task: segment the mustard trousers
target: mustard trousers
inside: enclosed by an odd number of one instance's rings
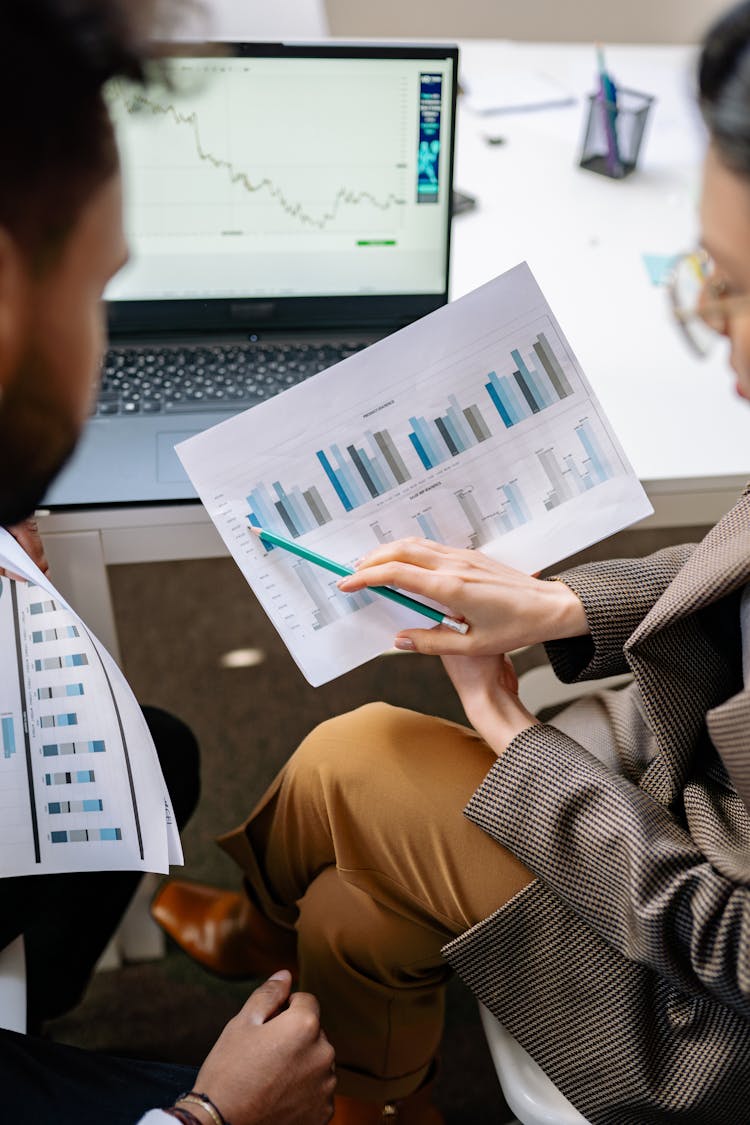
[[[315,994],[320,1001],[323,1025],[337,1052],[338,1091],[352,1097],[383,1102],[407,1096],[421,1084],[437,1051],[442,1033],[445,985],[449,971],[439,952],[444,943],[494,912],[531,881],[532,875],[509,852],[464,817],[461,811],[496,759],[476,733],[457,724],[377,703],[323,723],[304,740],[243,825],[218,841],[238,863],[267,916],[281,926],[297,928],[301,988]]]

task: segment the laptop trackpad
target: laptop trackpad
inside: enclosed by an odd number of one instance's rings
[[[157,434],[157,480],[161,483],[177,483],[184,484],[187,480],[187,476],[173,447],[182,441],[192,437],[201,430],[195,430],[166,432]]]

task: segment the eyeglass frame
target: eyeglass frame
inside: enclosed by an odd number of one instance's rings
[[[713,259],[703,247],[682,253],[674,261],[667,285],[673,317],[690,349],[701,358],[706,358],[709,352],[699,344],[690,331],[691,322],[700,321],[718,336],[726,333],[728,320],[737,311],[750,307],[750,294],[732,297],[728,295],[728,283],[722,279],[714,279],[705,271],[709,265],[713,268]],[[677,288],[680,265],[692,259],[698,263],[703,278],[697,304],[694,308],[687,309],[680,305]]]

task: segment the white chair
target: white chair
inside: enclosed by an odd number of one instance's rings
[[[507,1105],[516,1116],[514,1125],[590,1125],[587,1121],[563,1095],[521,1045],[480,1002],[480,1015],[490,1051]],[[519,695],[529,710],[537,714],[544,708],[568,702],[594,691],[622,686],[631,680],[631,675],[615,676],[585,684],[566,685],[557,680],[551,668],[547,664],[526,671],[519,679]]]
[[[27,1027],[25,952],[23,938],[21,935],[0,951],[0,1028],[25,1034]]]
[[[587,1121],[563,1095],[520,1044],[484,1006],[480,1004],[480,1015],[491,1054],[507,1105],[516,1116],[511,1125],[588,1125]]]

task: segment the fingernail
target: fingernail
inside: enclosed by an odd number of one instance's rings
[[[395,648],[402,651],[415,651],[415,644],[411,639],[404,637],[396,637],[394,644]]]
[[[348,577],[337,580],[336,585],[341,589],[345,588],[346,584],[350,582],[350,578]]]
[[[279,970],[270,976],[268,979],[272,981],[287,981],[291,979],[291,975],[288,970]]]

